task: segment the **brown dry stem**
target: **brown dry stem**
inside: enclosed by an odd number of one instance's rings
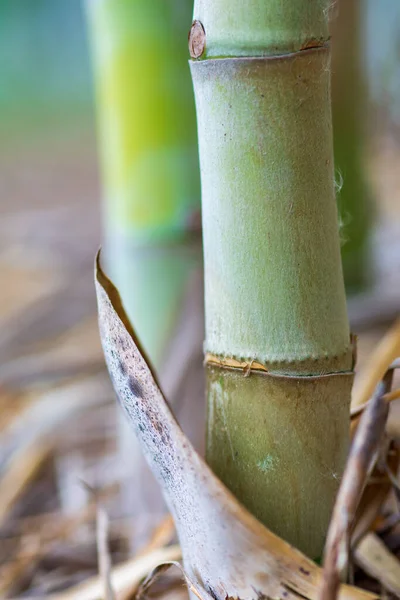
[[[363,413],[354,438],[346,468],[338,494],[328,534],[326,546],[323,573],[318,598],[320,600],[335,600],[337,596],[340,585],[341,574],[348,564],[350,537],[351,530],[362,493],[366,484],[368,475],[384,434],[388,413],[388,406],[384,399],[385,384],[383,383]]]
[[[393,325],[382,339],[372,354],[359,377],[356,378],[352,394],[352,409],[356,408],[366,403],[372,395],[379,381],[383,378],[385,373],[389,368],[392,363],[400,354],[400,317]]]

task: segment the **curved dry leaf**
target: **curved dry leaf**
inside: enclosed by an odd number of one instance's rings
[[[357,510],[356,517],[351,536],[351,546],[355,547],[363,537],[371,528],[380,511],[383,504],[392,488],[392,483],[380,458],[376,463],[370,475]],[[361,418],[364,414],[379,397],[388,404],[398,397],[399,390],[391,391],[394,370],[400,367],[399,361],[395,360],[390,366],[377,386],[370,400],[366,403],[357,407],[351,411],[351,435],[356,437]],[[389,441],[393,436],[390,425],[390,412],[386,424],[386,438],[380,449],[381,457],[386,456],[387,466],[391,471],[396,472],[398,468],[400,459],[400,450],[394,443]],[[378,479],[380,485],[375,485]]]
[[[110,375],[120,402],[136,432],[143,451],[162,489],[174,519],[181,544],[185,571],[190,580],[205,600],[224,600],[228,597],[253,600],[263,596],[285,600],[316,599],[322,570],[312,561],[268,530],[249,513],[225,487],[195,451],[179,427],[164,398],[125,313],[117,290],[101,270],[98,257],[96,263],[96,285],[101,339]],[[341,586],[340,600],[364,600],[377,597],[350,586]]]
[[[387,465],[382,465],[379,460],[373,469],[357,510],[355,522],[351,534],[351,547],[354,548],[365,535],[373,528],[374,523],[382,508],[392,488],[392,483],[386,471],[386,466],[393,472],[397,472],[400,462],[400,448],[396,447],[393,443],[389,443],[389,448],[386,454]],[[375,485],[377,480],[379,480],[379,485]]]
[[[351,421],[350,430],[351,437],[353,437],[358,426],[362,415],[368,407],[374,400],[378,396],[384,395],[385,401],[389,403],[397,399],[398,397],[399,390],[391,391],[394,373],[395,370],[399,368],[399,361],[395,360],[388,368],[383,375],[382,379],[377,382],[373,394],[366,402],[355,407],[350,410]]]
[[[361,541],[355,550],[354,555],[355,561],[363,570],[381,583],[385,589],[389,591],[397,597],[400,597],[400,561],[395,555],[393,555],[375,533],[369,533]]]
[[[177,560],[181,557],[181,552],[179,547],[175,545],[164,548],[158,548],[140,556],[131,558],[128,560],[113,567],[111,571],[111,582],[117,596],[117,598],[124,597],[128,594],[130,598],[147,574],[159,564],[164,562]],[[100,576],[96,575],[62,592],[58,592],[56,596],[53,595],[46,598],[53,600],[101,600],[104,596],[104,591],[103,582]]]
[[[139,588],[135,596],[135,600],[144,600],[146,594],[159,577],[172,567],[174,566],[178,568],[183,578],[186,582],[188,589],[200,600],[204,600],[204,598],[189,577],[180,563],[176,561],[168,561],[160,564],[153,569],[142,583]]]
[[[365,365],[361,373],[356,377],[352,393],[352,401],[351,406],[352,410],[368,402],[380,380],[383,378],[385,373],[390,366],[392,362],[398,358],[400,354],[400,318],[398,318],[379,343]]]
[[[326,542],[323,573],[319,595],[319,600],[335,600],[340,584],[342,571],[347,570],[350,544],[350,533],[355,521],[356,512],[371,470],[376,463],[381,448],[383,444],[385,428],[388,414],[388,406],[382,389],[380,395],[376,394],[363,413],[352,444],[346,466],[336,500]]]

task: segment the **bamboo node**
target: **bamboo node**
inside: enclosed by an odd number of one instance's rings
[[[207,364],[213,364],[221,367],[236,368],[241,369],[245,377],[247,377],[251,374],[251,370],[268,372],[267,367],[253,359],[251,360],[238,360],[234,358],[228,357],[221,358],[217,356],[210,353],[206,353],[204,363]]]

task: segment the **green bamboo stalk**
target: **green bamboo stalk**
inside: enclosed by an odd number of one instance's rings
[[[111,0],[88,0],[87,5],[97,97],[99,135],[104,196],[104,219],[108,265],[120,288],[128,313],[137,326],[143,344],[156,365],[160,365],[174,324],[179,313],[179,300],[184,292],[188,275],[193,270],[193,252],[180,253],[180,246],[191,241],[190,228],[199,207],[199,183],[196,152],[195,115],[184,40],[185,16],[189,18],[189,2]]]
[[[345,0],[339,2],[336,7],[337,15],[332,32],[332,97],[334,140],[334,153],[336,169],[344,183],[338,195],[339,207],[342,223],[342,258],[347,293],[359,292],[366,289],[371,281],[370,231],[373,220],[373,213],[369,187],[366,178],[366,169],[363,163],[365,133],[363,129],[366,113],[366,94],[361,53],[362,48],[361,35],[362,13],[360,0]]]
[[[317,0],[295,0],[284,3],[277,0],[231,0],[228,7],[225,0],[196,0],[189,42],[197,112],[201,176],[205,272],[206,348],[208,399],[207,459],[212,468],[250,511],[275,532],[314,558],[320,558],[336,492],[347,455],[349,432],[349,408],[353,361],[346,310],[335,197],[330,90],[330,51],[328,39],[328,2]]]
[[[168,395],[176,391],[177,384],[164,369],[166,361],[173,363],[171,341],[179,325],[188,289],[196,271],[201,268],[201,248],[199,230],[200,195],[194,101],[187,59],[187,23],[190,19],[191,3],[187,0],[87,0],[87,11],[96,89],[100,153],[104,195],[103,210],[106,265],[121,293],[122,300],[146,350],[158,372],[163,386]],[[153,481],[124,419],[119,434],[122,461],[129,467],[129,479],[124,485],[122,502],[127,512],[158,513],[162,510],[161,496]],[[185,407],[187,398],[178,397],[180,408]],[[174,370],[179,372],[179,365],[174,365]]]

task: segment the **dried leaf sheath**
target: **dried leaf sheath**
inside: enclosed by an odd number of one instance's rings
[[[117,290],[102,272],[97,258],[96,283],[101,337],[107,363],[118,397],[137,433],[143,450],[162,488],[176,523],[188,576],[208,600],[224,600],[228,596],[248,600],[256,599],[258,591],[273,598],[296,599],[302,597],[312,599],[317,597],[320,569],[311,561],[267,529],[245,510],[216,477],[193,449],[174,418],[141,351],[139,344],[124,312]],[[359,600],[376,597],[355,588],[343,585],[339,598]]]

